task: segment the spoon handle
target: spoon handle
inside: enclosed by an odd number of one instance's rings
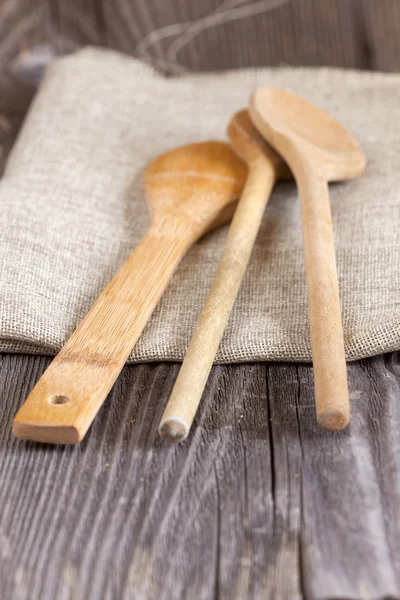
[[[192,242],[190,231],[180,236],[163,235],[151,226],[147,233],[98,298],[86,316],[40,379],[15,417],[13,423],[13,432],[16,437],[50,443],[73,444],[81,441],[113,385],[158,302],[179,262]]]
[[[267,202],[276,179],[275,167],[263,156],[259,156],[250,166],[249,174],[228,233],[222,254],[210,289],[190,342],[187,352],[171,395],[161,420],[159,428],[160,437],[171,442],[179,442],[184,440],[188,434],[198,407],[221,339],[247,267]]]
[[[301,216],[307,285],[313,364],[317,421],[323,427],[333,430],[343,429],[349,423],[350,412],[341,314],[332,222],[327,181],[313,169],[304,164],[296,176],[300,196]]]

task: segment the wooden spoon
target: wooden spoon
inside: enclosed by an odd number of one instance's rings
[[[244,110],[234,115],[228,126],[228,135],[235,150],[247,163],[249,168],[249,175],[234,216],[214,279],[191,340],[188,350],[160,424],[159,431],[162,438],[174,442],[180,442],[188,435],[221,339],[244,275],[255,241],[269,196],[277,178],[289,178],[290,174],[282,159],[267,145],[252,124],[247,111]]]
[[[220,142],[206,142],[177,148],[155,159],[145,170],[144,182],[151,211],[151,223],[145,236],[102,293],[77,329],[40,379],[13,421],[13,434],[20,438],[52,443],[73,444],[81,441],[115,381],[180,261],[192,244],[209,230],[231,218],[234,208],[234,200],[238,198],[246,179],[247,169],[228,144]]]
[[[329,201],[328,182],[352,179],[362,174],[366,164],[364,153],[352,136],[328,115],[311,104],[287,92],[275,89],[261,88],[253,94],[250,105],[250,115],[255,125],[265,138],[283,157],[293,172],[299,189],[311,335],[317,420],[321,426],[333,430],[343,429],[349,422],[350,413],[342,326],[331,214]]]

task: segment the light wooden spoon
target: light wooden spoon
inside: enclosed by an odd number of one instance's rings
[[[144,182],[151,211],[151,223],[145,236],[116,274],[63,348],[40,379],[14,419],[12,432],[18,437],[42,442],[74,444],[81,441],[115,381],[180,261],[191,245],[209,230],[231,218],[234,210],[234,201],[239,197],[246,179],[247,169],[228,144],[221,142],[206,142],[177,148],[155,159],[145,170]]]
[[[345,357],[333,234],[328,187],[328,181],[340,181],[355,178],[363,173],[366,163],[363,151],[351,135],[326,113],[296,96],[282,90],[261,88],[253,94],[250,104],[250,114],[254,123],[265,138],[283,157],[293,172],[299,189],[308,297],[315,389],[316,412],[319,424],[327,429],[340,430],[349,424],[350,414]]]
[[[187,437],[197,409],[220,342],[246,269],[270,194],[277,178],[289,178],[290,174],[282,159],[266,144],[251,122],[246,109],[234,115],[228,126],[228,135],[235,150],[247,163],[249,168],[249,175],[234,216],[214,279],[191,340],[188,350],[160,424],[159,431],[161,437],[168,441],[179,442]]]

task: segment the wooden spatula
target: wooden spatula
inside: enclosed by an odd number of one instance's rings
[[[345,357],[333,234],[328,187],[328,182],[352,179],[362,174],[365,168],[366,161],[363,151],[353,137],[340,125],[323,111],[296,96],[282,90],[261,88],[253,94],[250,104],[250,115],[255,125],[265,138],[284,158],[294,175],[299,189],[311,335],[317,419],[320,425],[328,429],[336,430],[344,428],[349,422],[350,414]]]
[[[234,115],[228,127],[228,135],[235,150],[249,166],[249,176],[237,207],[214,279],[191,340],[188,351],[162,418],[159,430],[161,437],[171,442],[180,442],[188,435],[221,339],[247,267],[269,196],[277,178],[288,178],[291,174],[282,159],[264,141],[252,124],[247,111],[243,110]]]
[[[208,231],[232,217],[235,203],[242,190],[248,170],[227,143],[211,141],[177,148],[155,159],[145,171],[144,183],[151,212],[151,223],[145,236],[107,286],[77,329],[40,379],[15,417],[13,424],[13,434],[20,438],[50,443],[73,444],[81,441],[110,390],[146,324],[177,266],[191,245]]]

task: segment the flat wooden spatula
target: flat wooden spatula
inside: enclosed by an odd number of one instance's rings
[[[247,169],[227,143],[211,141],[177,148],[155,159],[145,170],[144,183],[151,212],[151,222],[147,233],[101,294],[89,312],[37,383],[13,421],[13,432],[16,437],[35,441],[59,444],[75,444],[82,440],[143,330],[177,266],[191,245],[208,231],[232,218],[237,199],[240,195],[246,180]]]

